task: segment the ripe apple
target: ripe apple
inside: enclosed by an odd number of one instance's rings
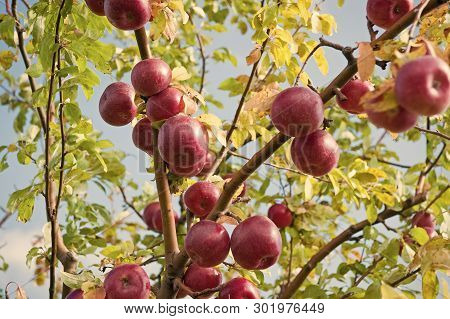
[[[426,116],[432,116],[444,113],[450,104],[450,67],[440,58],[427,55],[414,60],[407,63],[400,68],[397,75],[395,83],[395,92],[398,103],[404,108],[410,112]]]
[[[206,176],[210,171],[215,163],[216,157],[215,153],[209,151],[206,157],[204,166],[200,173],[196,176],[202,177]]]
[[[152,12],[150,4],[148,0],[104,0],[104,6],[105,14],[112,25],[119,29],[124,30],[136,30],[141,28],[150,20]]]
[[[137,116],[137,108],[134,102],[135,92],[131,85],[121,82],[115,82],[106,88],[100,99],[99,106],[100,115],[106,123],[115,126],[123,126],[128,124]]]
[[[258,290],[253,283],[242,277],[238,277],[231,280],[224,285],[219,294],[218,299],[260,299],[260,296]]]
[[[272,220],[275,225],[279,228],[284,228],[290,226],[292,223],[293,218],[292,213],[287,206],[286,206],[282,204],[274,204],[269,208],[268,215],[269,219]]]
[[[327,132],[323,130],[320,130],[304,137],[298,137],[293,140],[291,147],[291,156],[294,163],[301,172],[318,177],[328,173],[337,166],[340,154],[338,145],[331,135]]]
[[[181,170],[194,167],[197,164],[199,169],[197,175],[201,170],[205,163],[206,157],[208,153],[208,135],[204,126],[197,120],[183,114],[179,114],[170,118],[164,123],[160,129],[158,139],[158,147],[162,157],[169,165],[170,167]]]
[[[375,25],[380,27],[384,29],[388,29],[390,27],[403,16],[414,8],[414,4],[413,0],[368,0],[366,10],[367,8],[367,18]]]
[[[167,63],[160,59],[150,58],[152,59],[146,59],[136,64],[132,71],[131,76],[131,80],[132,84],[136,91],[141,95],[148,97],[152,96],[168,88],[172,79],[172,71]]]
[[[153,151],[152,130],[152,126],[150,120],[146,117],[139,121],[133,129],[132,134],[132,139],[135,146],[150,155],[153,155]]]
[[[149,278],[143,268],[136,264],[123,264],[116,267],[106,275],[104,282],[104,286],[106,293],[106,299],[147,299],[149,296],[151,287]]]
[[[182,165],[178,166],[176,165],[168,164],[169,171],[173,174],[177,176],[184,177],[191,177],[198,176],[202,170],[204,166],[204,161],[200,161],[191,166],[186,166]]]
[[[201,181],[192,185],[188,188],[184,194],[184,202],[187,208],[196,216],[201,218],[207,216],[211,212],[220,196],[221,193],[218,187],[212,183],[207,181]]]
[[[105,16],[104,1],[102,0],[85,0],[86,4],[93,13],[100,16]]]
[[[241,193],[237,196],[241,198],[245,196],[247,189],[246,183],[244,181],[243,186]],[[223,178],[224,180],[228,179],[232,179],[234,175],[234,173],[230,173],[226,174]]]
[[[323,108],[323,103],[319,95],[310,89],[301,87],[293,87],[285,90],[278,94],[272,105],[270,117],[273,123],[278,130],[285,135],[294,137],[299,136],[304,136],[317,130],[322,124],[324,119]]]
[[[159,202],[154,202],[147,205],[147,206],[144,210],[143,217],[145,222],[150,230],[160,233],[163,233],[163,225],[162,221],[161,208]],[[175,223],[178,223],[179,218],[177,214],[174,212],[172,216],[174,216],[173,218],[175,219]]]
[[[222,263],[227,258],[230,247],[230,238],[225,228],[221,225],[215,222],[207,220],[203,220],[192,226],[185,239],[185,248],[187,253],[194,263],[202,267],[214,267]]]
[[[244,268],[249,270],[264,269],[268,268],[276,263],[281,253],[282,245],[282,241],[280,233],[276,225],[268,218],[264,216],[253,216],[240,223],[234,230],[231,237],[231,250],[234,258],[237,263]]]
[[[183,278],[183,282],[185,286],[186,286],[194,292],[198,292],[218,287],[222,282],[222,276],[219,270],[215,268],[207,268],[201,267],[194,263],[187,268],[187,269]],[[213,293],[209,294],[198,296],[198,299],[207,299],[211,297]],[[181,298],[186,296],[186,292],[180,291],[177,296]]]
[[[412,223],[411,221],[413,227],[419,227],[425,229],[430,238],[434,237],[435,233],[435,220],[433,215],[429,213],[421,211],[421,212],[416,213],[412,219]]]
[[[379,128],[383,128],[395,133],[401,133],[406,131],[414,127],[417,121],[418,117],[417,115],[411,112],[400,106],[396,108],[380,112],[376,112],[372,110],[367,110],[367,113],[369,121]]]
[[[371,83],[367,81],[363,81],[359,79],[353,79],[348,82],[342,87],[341,92],[346,96],[347,100],[342,100],[337,97],[336,99],[339,106],[350,113],[355,114],[360,114],[365,112],[363,107],[360,103],[361,98],[369,91],[373,90],[373,87]]]
[[[75,289],[67,295],[65,299],[84,299],[84,293],[82,289]]]
[[[147,104],[146,113],[150,120],[155,122],[168,119],[184,111],[184,106],[183,96],[182,92],[175,88],[170,87],[157,94],[152,96],[148,99]]]

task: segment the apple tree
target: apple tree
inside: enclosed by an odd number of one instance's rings
[[[324,1],[314,0],[261,1],[183,0],[5,0],[5,12],[0,15],[1,104],[16,115],[12,125],[18,141],[1,147],[0,171],[7,170],[11,160],[35,168],[36,175],[28,177],[30,182],[10,195],[0,226],[12,215],[22,224],[39,214],[46,217],[43,240],[39,240],[23,259],[34,271],[37,285],[49,284],[49,298],[242,298],[404,298],[448,296],[448,273],[450,266],[448,152],[450,89],[448,0],[367,0],[366,12],[352,12],[367,17],[367,24],[354,27],[367,29],[367,41],[343,44],[332,41],[337,28],[335,17],[324,10]],[[129,141],[148,158],[148,183],[137,183],[124,164],[127,155],[95,128],[80,99],[91,99],[100,83],[100,73],[109,75],[110,82],[98,102],[98,114],[110,127],[129,126]],[[218,62],[237,66],[238,60],[227,47],[210,47],[213,38],[233,26],[254,45],[245,60],[251,71],[236,77],[224,77],[218,88],[239,101],[236,106],[209,93],[205,85]],[[412,165],[403,164],[388,139],[405,142],[426,160]],[[106,204],[92,201],[87,194],[91,188],[101,189],[106,200],[119,197],[126,211],[115,216]],[[316,84],[308,73],[313,63],[328,80],[322,87]],[[329,64],[326,55],[339,54],[347,63],[341,71]],[[226,108],[232,116],[227,120],[213,114],[219,108]],[[336,0],[342,10],[352,10],[352,1]],[[0,271],[7,270],[8,256],[0,256]],[[25,292],[19,287],[15,295],[24,298]]]

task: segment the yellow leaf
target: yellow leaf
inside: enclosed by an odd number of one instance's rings
[[[176,82],[179,82],[187,80],[191,78],[191,76],[188,72],[186,68],[182,67],[175,67],[172,72],[172,80]]]
[[[237,129],[233,131],[231,138],[231,140],[235,148],[240,148],[244,143],[247,138],[248,134],[247,131]]]
[[[274,38],[277,38],[286,43],[292,43],[293,41],[292,35],[286,30],[279,28],[280,29],[275,29],[272,34]]]
[[[374,71],[376,62],[375,55],[373,51],[372,46],[367,42],[361,42],[358,44],[359,52],[359,56],[357,62],[358,70],[361,80],[365,81],[369,79]]]
[[[244,104],[244,109],[249,111],[252,110],[256,112],[269,112],[274,99],[275,99],[280,90],[278,83],[273,82],[267,85],[266,85],[258,92],[254,93],[248,101]]]
[[[314,54],[313,57],[319,69],[323,75],[327,75],[329,71],[329,67],[327,59],[326,60],[323,48],[319,48]]]
[[[361,98],[361,102],[364,108],[364,109],[373,111],[377,112],[381,112],[397,108],[398,106],[394,91],[395,82],[393,78],[385,81],[378,87],[373,91],[368,92]]]
[[[435,271],[432,270],[428,270],[423,272],[422,277],[422,294],[424,299],[435,299],[437,296],[439,292],[439,283]]]
[[[333,34],[337,29],[337,25],[333,15],[327,14],[320,14],[316,12],[314,12],[311,17],[311,23],[312,31],[315,33],[321,33],[329,36]]]
[[[222,126],[222,122],[220,118],[213,114],[202,114],[196,119],[198,120],[204,124],[210,127],[220,127]]]
[[[394,288],[387,284],[383,282],[382,281],[381,289],[381,293],[382,299],[408,299],[401,291],[395,288]]]

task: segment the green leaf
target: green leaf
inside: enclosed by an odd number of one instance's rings
[[[117,245],[113,245],[105,248],[101,251],[101,254],[105,256],[110,258],[115,259],[122,257],[126,257],[130,255],[131,255],[134,250],[134,244],[130,241],[124,241]]]
[[[10,16],[5,14],[1,14],[0,17],[0,40],[3,40],[7,45],[11,47],[15,47],[14,35],[15,31],[15,22],[14,18]]]
[[[95,280],[95,276],[89,271],[84,271],[80,274],[73,274],[62,271],[61,270],[60,275],[62,280],[65,285],[73,289],[79,289],[83,283],[93,281]]]
[[[417,243],[422,246],[423,245],[429,241],[429,237],[425,229],[419,227],[415,227],[409,231],[409,233]]]
[[[366,215],[368,220],[370,224],[373,224],[377,219],[378,215],[376,207],[372,203],[366,206]]]

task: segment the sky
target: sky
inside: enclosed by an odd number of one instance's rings
[[[37,287],[33,282],[27,283],[33,276],[33,268],[29,269],[25,264],[25,256],[30,248],[34,235],[42,235],[42,228],[46,221],[44,207],[41,200],[36,206],[31,221],[26,224],[18,223],[13,216],[0,231],[0,255],[5,257],[10,266],[6,273],[0,271],[0,288],[4,287],[9,282],[13,281],[25,286],[28,296],[32,298],[47,298],[48,285]],[[225,107],[222,111],[211,107],[210,111],[223,119],[232,120],[238,103],[238,98],[229,98],[227,93],[216,89],[224,79],[242,74],[250,74],[250,69],[245,63],[245,58],[253,48],[249,35],[243,36],[232,25],[227,25],[229,32],[216,35],[211,45],[206,48],[206,54],[210,53],[213,49],[225,46],[236,56],[239,62],[238,66],[234,67],[229,64],[219,64],[209,61],[207,77],[206,90],[224,103]],[[116,128],[110,126],[103,122],[98,113],[98,101],[104,89],[113,81],[113,77],[100,74],[101,84],[96,89],[93,97],[88,102],[81,93],[79,103],[85,115],[91,118],[95,129],[103,132],[103,137],[112,141],[118,149],[123,150],[128,155],[124,162],[130,176],[141,185],[146,181],[150,181],[150,176],[146,173],[142,161],[142,155],[134,146],[131,140],[131,126]],[[366,26],[365,10],[366,0],[346,0],[343,8],[337,8],[337,0],[326,0],[322,5],[323,11],[334,15],[337,21],[338,29],[337,33],[328,39],[346,46],[355,46],[357,42],[370,40]],[[35,172],[32,166],[23,166],[16,163],[15,157],[11,156],[9,160],[10,168],[0,174],[0,206],[5,207],[10,194],[16,189],[22,188],[28,185]],[[324,86],[342,70],[346,63],[345,59],[339,52],[325,49],[330,68],[330,74],[326,76],[321,75],[313,61],[306,68],[316,86]],[[423,139],[419,144],[411,144],[404,142],[395,142],[388,136],[385,141],[390,148],[395,148],[400,157],[400,162],[409,165],[415,164],[424,160],[424,152],[417,152],[418,148],[423,149],[424,145]],[[13,130],[13,121],[16,113],[8,111],[6,106],[0,106],[0,145],[8,145],[16,142],[16,136]],[[93,187],[89,190],[89,200],[110,205],[106,200],[104,194],[97,189]],[[112,206],[112,210],[116,213],[121,212],[123,203],[117,197]],[[24,70],[21,63],[16,63],[12,70],[13,74],[19,76]],[[373,140],[377,140],[383,131],[374,131]],[[0,51],[5,49],[4,44],[0,44]],[[3,12],[3,1],[0,1],[1,11]],[[129,82],[129,73],[124,80]],[[252,156],[250,152],[244,155]]]

